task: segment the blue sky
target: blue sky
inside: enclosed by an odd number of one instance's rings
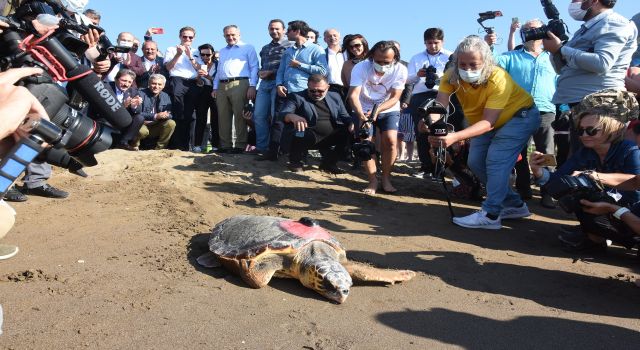
[[[376,41],[392,39],[399,41],[402,47],[401,54],[405,60],[424,49],[422,34],[425,29],[431,27],[441,27],[445,33],[445,48],[452,50],[464,36],[477,33],[481,29],[476,21],[479,11],[502,10],[504,17],[486,21],[485,25],[495,27],[498,34],[504,38],[503,43],[497,46],[498,53],[506,50],[506,39],[512,17],[518,17],[521,22],[536,17],[546,20],[539,0],[450,0],[434,1],[422,0],[382,1],[378,0],[360,1],[329,0],[296,2],[284,1],[228,0],[223,1],[185,0],[180,1],[144,0],[131,1],[115,0],[90,0],[88,7],[102,12],[102,25],[114,42],[118,33],[122,31],[129,31],[141,39],[148,27],[163,27],[166,34],[153,36],[162,50],[179,43],[178,31],[181,26],[189,25],[197,29],[195,44],[212,43],[216,50],[225,45],[221,30],[227,24],[235,24],[240,27],[243,41],[254,45],[258,51],[270,40],[267,31],[268,20],[278,17],[286,22],[298,19],[304,20],[313,28],[322,32],[327,28],[336,27],[342,34],[357,33],[364,35],[372,46]],[[640,11],[639,0],[618,0],[615,10],[629,18]],[[580,26],[581,22],[576,22],[568,16],[567,9],[570,0],[554,0],[562,18],[566,21],[572,33]]]

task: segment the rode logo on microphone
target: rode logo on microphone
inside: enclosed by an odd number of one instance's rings
[[[101,81],[98,81],[94,86],[94,87],[99,94],[111,109],[114,112],[123,107],[120,103],[113,95],[105,86]]]

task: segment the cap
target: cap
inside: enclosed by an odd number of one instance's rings
[[[577,115],[592,109],[597,109],[600,111],[605,111],[618,120],[624,123],[629,121],[638,119],[640,110],[638,102],[634,93],[627,91],[610,88],[601,90],[585,96],[579,104],[573,107],[572,114]]]

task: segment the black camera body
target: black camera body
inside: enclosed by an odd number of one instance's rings
[[[429,89],[433,89],[435,85],[439,84],[438,83],[439,77],[436,68],[432,65],[426,66],[422,67],[426,70],[425,82],[425,86]]]
[[[608,195],[602,185],[585,174],[580,174],[576,176],[564,175],[559,177],[548,183],[545,187],[546,192],[550,194],[554,199],[558,200],[558,203],[563,210],[568,213],[572,213],[581,207],[580,200],[585,199],[594,202],[602,202],[615,203],[612,197]]]
[[[367,140],[369,137],[369,128],[373,121],[373,117],[377,112],[378,104],[374,104],[372,108],[370,116],[368,120],[364,122],[358,132],[358,137],[359,141],[354,143],[351,148],[353,153],[357,160],[362,161],[367,161],[371,159],[376,153],[376,149],[375,144],[371,141]]]
[[[547,32],[551,32],[563,41],[567,41],[569,38],[567,34],[567,26],[562,19],[560,19],[558,10],[551,0],[540,0],[546,16],[549,20],[548,25],[543,25],[539,28],[534,28],[526,30],[521,30],[520,34],[523,42],[534,40],[539,40],[547,38]]]

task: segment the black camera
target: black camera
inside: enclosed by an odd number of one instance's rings
[[[549,20],[548,25],[543,25],[539,28],[525,29],[521,30],[520,34],[523,42],[534,40],[539,40],[547,38],[547,32],[551,32],[563,41],[567,41],[569,38],[567,34],[567,26],[559,16],[558,10],[551,0],[540,0],[546,16]]]
[[[369,119],[365,122],[362,125],[358,132],[358,139],[360,140],[352,145],[352,151],[357,160],[362,161],[367,161],[371,159],[376,153],[376,149],[375,144],[371,141],[367,140],[369,137],[369,129],[373,121],[373,116],[377,113],[378,105],[379,104],[375,104],[372,109]]]
[[[594,202],[603,202],[614,203],[613,197],[609,196],[601,184],[584,173],[574,176],[568,175],[564,175],[557,178],[545,185],[545,191],[550,194],[553,198],[557,200],[561,208],[568,213],[572,213],[581,207],[580,200],[585,199]]]
[[[425,84],[428,89],[433,89],[435,85],[437,85],[439,79],[436,68],[432,65],[427,66],[425,64],[424,67],[426,73],[425,80]]]
[[[116,99],[112,90],[87,66],[79,63],[78,56],[84,54],[87,45],[68,30],[71,29],[89,30],[87,26],[76,23],[52,1],[25,1],[12,16],[0,18],[10,26],[0,34],[0,69],[4,71],[11,68],[28,67],[41,67],[44,71],[44,75],[36,77],[28,77],[20,81],[40,102],[46,110],[52,122],[64,131],[62,147],[49,149],[41,154],[41,158],[52,164],[66,168],[75,173],[83,166],[93,166],[97,164],[94,154],[108,149],[112,142],[113,127],[123,129],[130,125],[132,120],[131,116],[121,103]],[[64,22],[57,30],[41,37],[30,22],[40,14],[63,15]],[[90,118],[71,106],[69,98],[58,82],[67,82],[67,89],[87,102],[97,114]],[[106,123],[98,122],[97,118],[102,118]]]

